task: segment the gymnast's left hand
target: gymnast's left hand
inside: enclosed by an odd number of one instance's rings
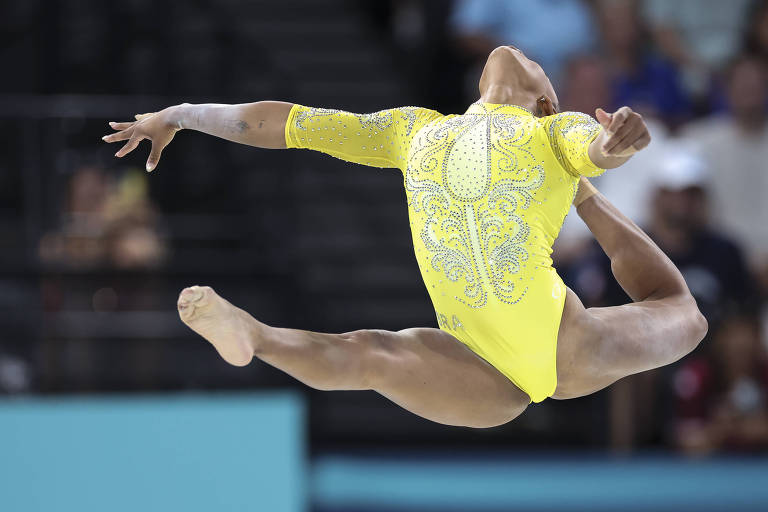
[[[149,173],[157,166],[163,149],[170,143],[176,132],[180,130],[181,126],[173,121],[174,107],[170,107],[158,112],[142,114],[136,114],[134,122],[110,122],[109,125],[117,132],[101,137],[105,141],[111,143],[125,140],[129,141],[114,155],[118,157],[122,157],[134,150],[142,139],[149,139],[152,145],[149,157],[146,163],[146,169]]]

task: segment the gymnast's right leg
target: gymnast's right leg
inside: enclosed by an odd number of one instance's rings
[[[189,327],[212,343],[226,361],[237,366],[247,365],[254,356],[282,370],[315,389],[326,390],[374,390],[411,412],[438,423],[482,428],[500,425],[513,419],[524,411],[531,399],[506,377],[447,332],[431,328],[414,328],[397,331],[377,330],[360,330],[339,334],[318,333],[309,331],[268,326],[225,300],[208,287],[195,286],[183,290],[179,297],[178,306],[180,317]]]

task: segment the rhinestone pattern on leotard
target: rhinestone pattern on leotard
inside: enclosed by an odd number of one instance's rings
[[[531,206],[536,191],[544,182],[544,170],[539,164],[520,168],[520,154],[530,154],[527,148],[531,138],[520,118],[506,113],[459,116],[442,123],[422,129],[417,136],[418,142],[409,158],[405,176],[405,185],[412,211],[424,217],[420,237],[431,256],[430,263],[433,269],[443,273],[448,280],[463,283],[463,294],[453,298],[473,308],[483,308],[490,292],[503,303],[514,304],[523,298],[527,289],[517,277],[528,261],[527,244],[531,229],[521,214]]]
[[[413,130],[422,109],[410,106],[364,114],[357,114],[335,109],[302,107],[293,118],[295,129],[306,133],[299,145],[309,145],[335,156],[370,165],[400,167],[404,172],[404,184],[412,221],[421,226],[418,236],[428,254],[428,267],[421,270],[438,272],[448,281],[462,284],[461,294],[452,294],[455,299],[472,308],[483,308],[490,294],[503,303],[516,304],[526,295],[528,284],[522,279],[530,260],[530,247],[540,241],[531,239],[531,221],[539,218],[527,212],[533,204],[541,204],[546,194],[537,194],[545,180],[545,171],[532,150],[532,137],[538,123],[530,124],[534,114],[521,107],[506,105],[502,109],[477,102],[465,115],[443,117],[439,123],[423,123],[417,131]],[[549,140],[554,141],[559,137],[583,138],[592,137],[595,123],[588,115],[572,114],[556,117],[549,127]],[[563,152],[585,147],[577,141],[563,149],[553,142],[552,149],[559,162],[571,173],[580,172],[568,163],[575,156]],[[395,116],[401,116],[398,124],[401,133],[395,133]],[[329,122],[311,123],[322,118],[329,118]],[[386,145],[380,140],[383,133],[386,137]]]

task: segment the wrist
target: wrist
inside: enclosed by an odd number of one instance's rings
[[[177,130],[188,129],[192,129],[191,122],[192,117],[190,114],[194,106],[188,103],[184,103],[170,107],[167,117],[168,124]]]
[[[604,169],[613,169],[620,166],[631,158],[635,151],[633,151],[629,154],[623,154],[619,155],[615,154],[608,154],[603,151],[603,146],[611,137],[611,133],[603,129],[595,139],[590,144],[588,148],[588,155],[591,161],[598,167]]]

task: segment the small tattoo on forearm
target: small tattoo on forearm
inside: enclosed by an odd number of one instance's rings
[[[223,124],[225,128],[231,132],[242,133],[250,129],[250,125],[246,121],[240,120],[225,120]]]
[[[264,119],[263,119],[259,121],[259,126],[258,126],[260,130],[262,128],[265,121]]]

